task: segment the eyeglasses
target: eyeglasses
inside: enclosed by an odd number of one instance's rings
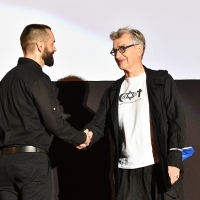
[[[139,44],[131,44],[133,45],[123,46],[118,47],[120,48],[114,49],[114,47],[110,53],[111,55],[115,56],[117,54],[117,50],[118,51],[123,54],[124,52],[125,54],[126,49],[130,47],[138,45]]]

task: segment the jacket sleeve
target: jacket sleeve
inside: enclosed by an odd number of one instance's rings
[[[180,168],[182,168],[182,154],[180,150],[172,150],[173,148],[176,149],[180,149],[184,147],[185,143],[185,139],[186,135],[185,132],[186,127],[185,126],[185,116],[183,107],[181,99],[177,88],[175,82],[172,77],[168,75],[165,83],[164,90],[165,90],[164,95],[164,103],[165,105],[168,124],[168,136],[167,140],[168,144],[168,166],[174,166]]]
[[[38,113],[41,122],[47,131],[47,132],[52,134],[56,136],[66,142],[72,144],[76,144],[76,145],[84,143],[86,140],[86,135],[83,131],[79,131],[74,128],[67,122],[63,119],[59,112],[57,108],[58,108],[56,99],[54,91],[50,80],[49,77],[42,77],[33,84],[30,88],[30,95],[31,95]]]
[[[108,115],[108,111],[110,108],[109,103],[110,105],[109,98],[109,89],[107,89],[104,93],[101,100],[98,108],[96,113],[91,122],[84,127],[84,129],[88,129],[93,132],[93,138],[91,144],[92,142],[91,146],[94,142],[97,142],[104,134],[105,127],[107,126]]]

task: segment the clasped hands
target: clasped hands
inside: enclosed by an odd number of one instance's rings
[[[88,146],[89,146],[90,143],[93,135],[93,133],[87,129],[85,130],[84,131],[86,135],[86,139],[85,143],[77,145],[76,148],[78,149],[82,149]]]

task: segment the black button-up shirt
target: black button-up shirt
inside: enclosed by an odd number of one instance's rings
[[[16,145],[31,145],[48,150],[50,141],[51,134],[55,135],[66,142],[73,144],[80,144],[85,142],[87,136],[82,131],[78,131],[68,124],[61,116],[57,110],[57,104],[56,99],[50,78],[43,72],[41,66],[33,60],[26,58],[19,58],[18,65],[7,73],[1,82],[0,91],[0,148],[5,146]]]

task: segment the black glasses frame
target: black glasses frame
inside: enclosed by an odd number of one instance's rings
[[[125,53],[126,49],[131,47],[134,46],[139,45],[137,44],[131,44],[133,45],[123,46],[118,47],[120,48],[114,49],[114,47],[110,53],[111,55],[115,56],[118,50],[121,54]]]

